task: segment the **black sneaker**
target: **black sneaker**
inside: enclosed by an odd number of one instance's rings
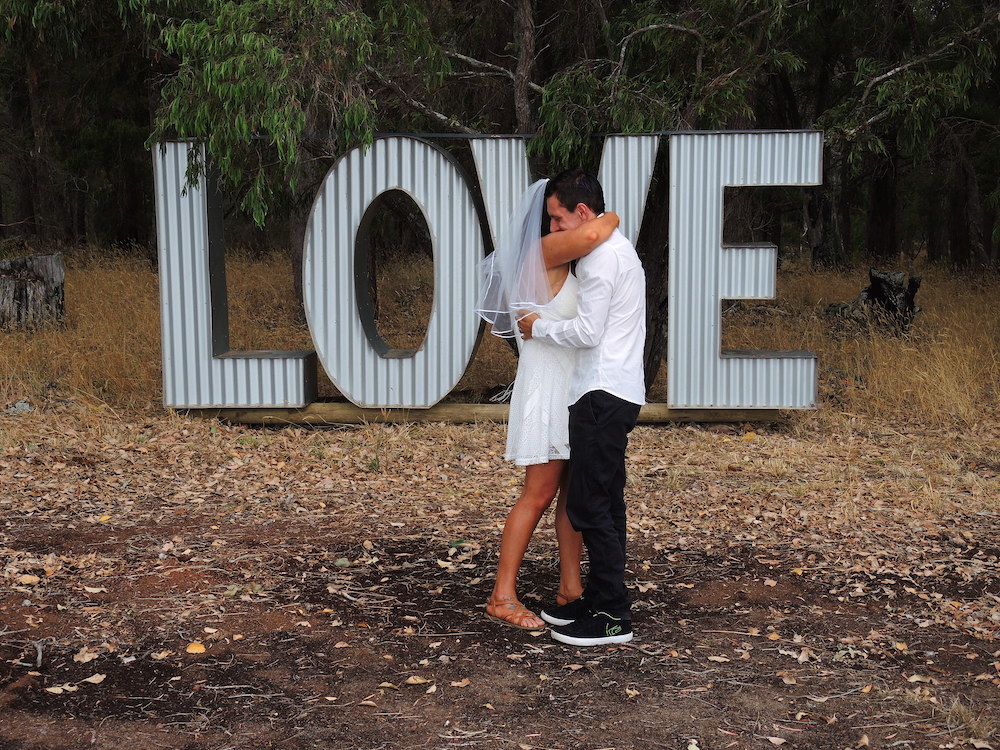
[[[551,631],[552,637],[558,641],[566,644],[578,646],[594,646],[625,643],[631,640],[633,636],[631,620],[617,617],[602,611],[591,613],[591,616],[579,619],[567,625],[554,627]]]
[[[586,617],[592,613],[589,605],[582,596],[576,599],[564,605],[556,605],[545,609],[540,612],[540,617],[546,622],[554,626],[563,626],[568,625],[578,619]]]

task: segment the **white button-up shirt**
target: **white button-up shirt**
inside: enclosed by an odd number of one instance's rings
[[[645,340],[645,274],[633,245],[616,229],[609,239],[577,262],[575,273],[579,281],[577,317],[561,321],[536,319],[530,332],[533,338],[565,347],[578,348],[575,373],[570,388],[570,404],[590,391],[602,390],[639,406],[645,403],[643,356]]]

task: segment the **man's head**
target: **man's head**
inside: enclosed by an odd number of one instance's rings
[[[604,199],[602,187],[595,177],[579,168],[572,168],[561,173],[549,180],[545,192],[546,206],[550,219],[550,231],[554,232],[574,229],[585,221],[596,217],[604,212]]]

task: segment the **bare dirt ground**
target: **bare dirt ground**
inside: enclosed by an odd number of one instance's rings
[[[1000,748],[1000,424],[995,415],[960,429],[862,420],[842,413],[795,414],[773,425],[640,426],[633,435],[628,487],[636,638],[626,646],[578,649],[485,620],[484,609],[504,515],[521,481],[517,469],[502,463],[503,424],[258,429],[168,415],[132,416],[66,404],[0,418],[0,747],[5,748],[516,748]],[[521,595],[534,609],[550,600],[555,582],[555,540],[547,518],[526,559]]]

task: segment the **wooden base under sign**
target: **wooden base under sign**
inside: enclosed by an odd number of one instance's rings
[[[198,409],[186,410],[192,415],[219,419],[230,423],[269,425],[315,425],[426,422],[440,422],[463,423],[483,421],[507,422],[508,404],[458,403],[443,403],[427,409],[363,409],[350,403],[317,402],[302,408],[266,408]],[[709,422],[717,423],[772,422],[779,418],[779,409],[672,409],[661,403],[651,403],[641,407],[639,424]]]

